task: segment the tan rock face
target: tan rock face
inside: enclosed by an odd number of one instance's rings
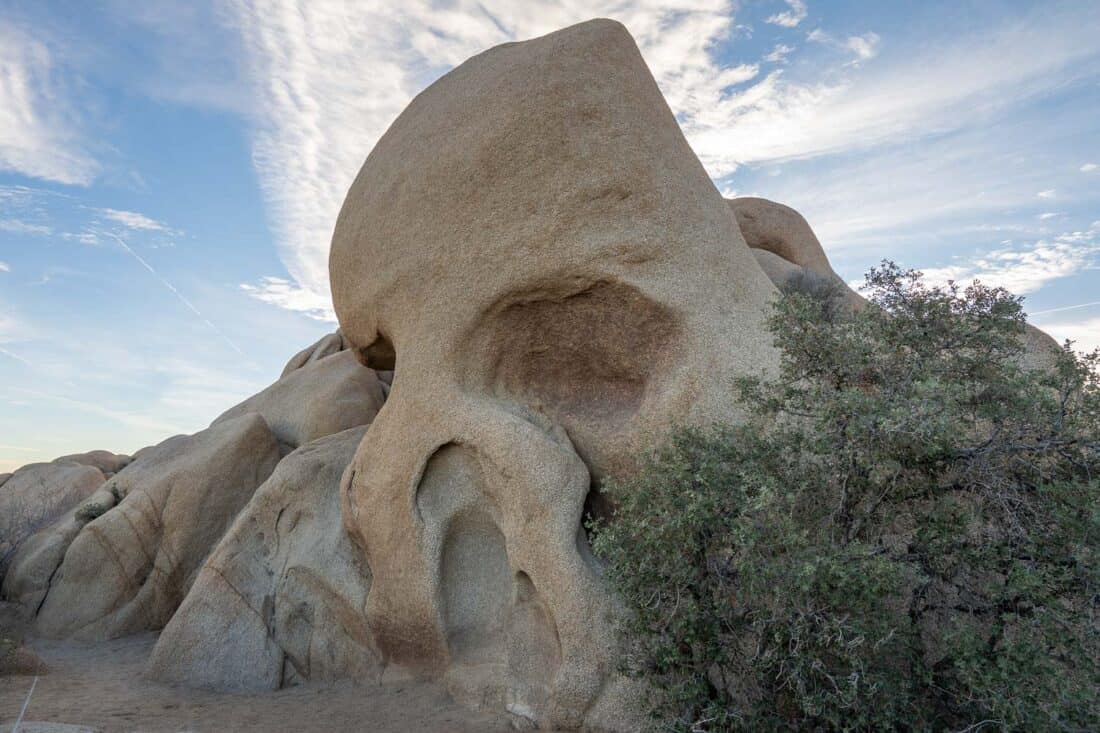
[[[254,413],[223,422],[194,435],[173,437],[143,454],[136,462],[114,477],[107,488],[119,499],[118,505],[84,525],[66,550],[35,620],[36,631],[47,637],[111,638],[164,627],[188,590],[203,560],[259,485],[269,476],[279,459],[279,444],[262,417]]]
[[[846,284],[832,268],[821,244],[804,217],[792,208],[763,198],[744,197],[726,200],[741,232],[758,263],[774,284],[780,289],[797,287],[798,281],[810,279],[833,284],[849,308],[862,308],[867,301]]]
[[[53,523],[68,510],[91,494],[105,482],[105,476],[97,467],[70,462],[36,463],[22,467],[0,486],[0,578],[4,577],[10,563],[22,543],[38,531]]]
[[[115,506],[118,499],[108,486],[100,488],[51,526],[41,530],[23,542],[13,556],[8,571],[3,579],[2,596],[4,600],[16,603],[33,615],[40,607],[56,571],[61,564],[70,545],[87,523]]]
[[[160,636],[150,662],[150,674],[156,679],[198,687],[244,691],[271,690],[288,681],[351,679],[366,683],[377,680],[382,668],[363,611],[372,576],[361,553],[341,530],[339,480],[366,431],[362,426],[311,442],[287,456],[259,489],[206,562],[190,592]]]
[[[345,476],[343,519],[365,551],[374,576],[366,617],[387,662],[448,677],[456,694],[550,725],[578,725],[591,710],[611,710],[603,700],[614,663],[605,613],[608,604],[587,549],[580,518],[594,478],[630,469],[637,454],[673,422],[738,418],[729,387],[738,375],[770,369],[776,360],[761,321],[774,288],[751,254],[726,206],[688,146],[629,34],[614,21],[593,21],[528,42],[497,47],[469,60],[418,95],[377,144],[348,194],[335,229],[330,262],[331,287],[344,338],[364,362],[378,369],[396,368],[392,391]]]
[[[291,449],[321,437],[369,423],[375,416],[385,400],[382,384],[373,370],[363,367],[351,352],[343,351],[305,362],[300,367],[291,370],[269,387],[225,412],[214,421],[213,426],[252,412],[262,415],[278,439]]]
[[[338,329],[335,333],[329,334],[294,355],[286,364],[280,378],[285,377],[295,370],[346,349],[347,345]]]

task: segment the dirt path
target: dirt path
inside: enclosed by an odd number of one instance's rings
[[[186,731],[220,733],[231,731],[298,732],[370,731],[380,733],[494,733],[511,729],[504,722],[468,711],[450,700],[439,686],[427,683],[344,684],[294,687],[267,694],[244,696],[191,690],[158,684],[143,677],[144,665],[156,637],[148,634],[92,645],[69,642],[34,641],[29,644],[49,666],[49,673],[40,677],[24,720],[75,724],[106,733],[161,733]],[[8,733],[17,717],[33,677],[0,677],[0,733]]]

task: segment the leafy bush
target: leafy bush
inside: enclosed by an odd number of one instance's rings
[[[617,508],[613,522],[595,525],[594,545],[628,610],[622,622],[626,671],[650,682],[656,727],[678,731],[777,730],[1099,730],[1100,712],[1100,352],[1080,358],[1067,345],[1039,369],[1022,368],[1024,320],[1019,299],[996,287],[926,287],[919,274],[885,263],[866,276],[871,305],[854,311],[819,284],[780,296],[768,323],[782,357],[778,376],[741,380],[738,397],[751,416],[746,425],[678,430],[636,476],[606,487]]]

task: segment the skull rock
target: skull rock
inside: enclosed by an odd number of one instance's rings
[[[343,337],[365,365],[397,371],[391,392],[344,475],[341,493],[345,526],[364,550],[374,576],[367,602],[368,622],[386,662],[421,674],[444,675],[455,695],[479,704],[503,708],[542,725],[631,727],[616,704],[623,683],[612,675],[614,638],[606,621],[610,606],[581,528],[586,499],[602,477],[630,471],[638,454],[673,424],[738,418],[730,387],[737,376],[771,370],[776,359],[763,323],[765,304],[776,290],[754,259],[728,209],[688,145],[631,38],[619,23],[598,19],[530,41],[496,47],[465,62],[418,95],[377,143],[351,187],[337,221],[330,257],[332,291]]]

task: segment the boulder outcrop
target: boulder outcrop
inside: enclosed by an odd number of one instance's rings
[[[36,614],[35,629],[44,636],[104,639],[164,627],[184,597],[204,559],[257,487],[270,475],[280,457],[278,441],[259,414],[249,414],[223,422],[197,434],[170,438],[111,479],[109,488],[119,504],[81,527],[67,549]]]
[[[17,470],[0,487],[0,580],[5,576],[12,559],[23,542],[43,528],[55,522],[67,510],[93,493],[106,479],[101,470],[94,466],[60,460],[55,462],[30,464]]]
[[[87,523],[117,505],[117,497],[108,486],[104,486],[64,515],[61,519],[51,526],[38,532],[24,542],[13,556],[9,569],[3,580],[2,596],[5,600],[19,604],[31,615],[35,614],[41,606],[56,571],[61,564],[70,545]]]
[[[280,442],[291,450],[318,438],[371,422],[386,399],[382,384],[373,370],[364,368],[350,351],[341,351],[313,360],[289,372],[269,387],[230,409],[213,421],[213,426],[249,413],[261,414]]]
[[[341,529],[339,481],[367,429],[361,426],[311,442],[288,455],[256,493],[203,566],[189,594],[162,633],[151,657],[150,674],[157,679],[198,687],[244,691],[270,690],[296,680],[331,681],[337,679],[376,681],[382,669],[363,611],[372,578],[361,552]]]
[[[333,236],[329,273],[340,329],[295,354],[274,384],[225,412],[199,434],[176,436],[127,457],[97,450],[0,475],[0,568],[3,596],[25,610],[40,635],[96,640],[163,628],[147,669],[156,680],[246,693],[295,683],[409,674],[441,679],[459,701],[512,713],[516,725],[633,732],[642,727],[636,687],[616,673],[615,607],[588,546],[583,519],[608,510],[599,488],[606,476],[627,473],[670,426],[741,420],[732,385],[739,376],[773,373],[778,360],[764,322],[768,303],[781,290],[827,284],[853,309],[867,305],[836,273],[805,218],[789,207],[759,198],[723,200],[685,140],[630,35],[615,21],[597,20],[479,54],[445,75],[414,99],[372,149],[344,202]],[[1054,342],[1029,326],[1027,359],[1041,364]]]

